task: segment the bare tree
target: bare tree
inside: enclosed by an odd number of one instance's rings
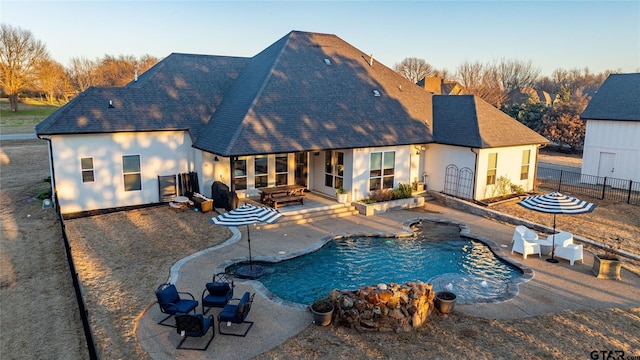
[[[534,66],[531,60],[527,61],[523,61],[511,59],[503,59],[498,63],[497,68],[500,79],[502,89],[505,94],[509,94],[512,91],[524,87],[533,87],[540,73],[540,69],[535,67]]]
[[[35,83],[36,87],[34,90],[43,92],[46,99],[49,104],[54,105],[57,99],[67,99],[67,93],[70,92],[70,83],[67,76],[67,73],[62,65],[54,60],[47,59],[40,62],[37,67]]]
[[[457,71],[457,78],[467,91],[498,107],[504,102],[505,96],[501,88],[501,82],[498,71],[496,66],[490,65],[485,65],[477,61],[473,63],[466,61],[458,66]]]
[[[580,91],[584,92],[590,90],[599,88],[609,75],[613,73],[621,73],[623,69],[609,70],[609,69],[597,74],[593,74],[588,67],[581,69],[575,68],[570,70],[560,69],[560,68],[553,71],[550,77],[545,76],[538,80],[535,85],[538,89],[546,91],[551,94],[557,94],[564,88],[573,93]]]
[[[86,58],[72,58],[70,66],[68,70],[71,82],[76,90],[79,92],[83,92],[91,86],[97,85],[96,73],[97,69],[97,62]]]
[[[97,84],[103,86],[123,86],[134,80],[134,77],[136,73],[140,74],[147,70],[158,62],[158,59],[149,55],[142,56],[140,60],[131,55],[121,55],[117,57],[107,55],[99,62],[96,69],[96,76]]]
[[[414,84],[426,77],[430,77],[436,75],[436,70],[433,66],[429,64],[423,59],[411,57],[412,58],[405,58],[399,63],[394,66],[394,70],[400,74],[404,77],[413,82]]]
[[[1,24],[0,31],[0,65],[1,69],[0,78],[0,85],[5,93],[9,96],[11,111],[18,111],[18,98],[20,91],[33,85],[37,70],[37,64],[49,58],[49,55],[44,44],[39,40],[35,39],[30,31],[12,27],[7,24]]]

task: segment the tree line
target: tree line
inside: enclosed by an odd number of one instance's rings
[[[50,104],[63,104],[91,86],[123,86],[133,80],[136,73],[141,74],[157,63],[160,59],[147,55],[137,58],[131,55],[106,56],[93,60],[79,57],[71,59],[70,64],[67,68],[51,58],[43,42],[35,38],[31,32],[26,30],[3,23],[0,27],[0,84],[2,95],[8,97],[11,111],[18,111],[19,97],[24,96],[44,99]]]
[[[589,68],[559,69],[554,70],[550,76],[540,76],[540,69],[531,62],[512,59],[502,59],[487,63],[465,61],[457,67],[454,74],[445,69],[437,69],[423,59],[413,57],[407,58],[394,65],[394,70],[413,82],[418,83],[424,79],[434,77],[459,83],[463,88],[463,93],[476,95],[555,143],[562,149],[573,151],[580,150],[583,144],[586,128],[584,121],[580,120],[580,115],[586,107],[591,97],[611,73],[620,73],[621,69],[609,70],[599,73],[592,73]]]
[[[622,70],[609,70],[599,73],[592,73],[588,68],[567,70],[557,69],[549,76],[540,76],[540,69],[530,61],[503,59],[487,63],[465,61],[457,67],[455,72],[436,68],[423,59],[409,57],[394,65],[394,70],[414,83],[432,77],[458,82],[464,89],[463,93],[476,95],[554,142],[572,149],[579,149],[584,141],[585,125],[579,118],[580,113],[584,110],[591,96],[611,73],[618,73]],[[30,31],[2,23],[0,29],[0,87],[3,96],[9,97],[11,111],[18,111],[19,96],[42,97],[50,104],[63,104],[91,86],[123,86],[156,64],[160,59],[147,55],[137,58],[131,55],[106,56],[93,60],[79,57],[71,59],[69,66],[65,67],[51,58],[44,43],[34,37]],[[546,92],[551,98],[550,104],[538,96],[531,96],[527,99],[515,101],[514,93],[526,88]]]

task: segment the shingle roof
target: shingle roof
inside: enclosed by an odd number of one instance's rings
[[[374,60],[373,65],[369,65],[370,56],[334,35],[293,31],[254,57],[240,77],[219,110],[214,115],[195,147],[221,155],[293,152],[297,151],[380,146],[431,142],[431,98],[402,76]],[[374,89],[381,95],[374,96]]]
[[[190,130],[195,139],[199,129],[207,122],[222,100],[225,93],[249,59],[228,57],[176,54],[172,54],[139,77],[138,81],[121,88],[107,87],[92,87],[79,95],[36,126],[36,133],[41,135],[139,131],[176,130]],[[111,100],[113,107],[108,106]]]
[[[487,148],[548,143],[548,140],[483,100],[473,95],[457,95],[453,96],[439,95],[433,95],[434,141],[437,143],[477,148]]]
[[[438,137],[442,142],[476,147],[517,145],[523,142],[544,143],[544,139],[490,105],[472,97],[461,99],[451,96],[439,106],[432,105],[432,95],[334,35],[292,31],[252,58],[180,54],[171,54],[124,88],[89,88],[35,127],[38,135],[139,131],[189,130],[195,148],[223,156],[232,156],[429,143],[433,141],[433,117],[442,116],[445,121],[439,121]],[[495,124],[511,132],[491,132]],[[522,135],[514,138],[512,128]]]
[[[581,119],[590,120],[609,120],[632,121],[640,121],[640,73],[631,73],[629,74],[611,74],[593,96],[588,105],[581,115]]]

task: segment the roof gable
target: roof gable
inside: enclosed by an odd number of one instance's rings
[[[429,95],[400,75],[334,35],[293,31],[253,58],[221,107],[215,114],[195,147],[223,155],[238,154],[243,155],[343,148],[366,147],[431,142],[431,99]],[[375,96],[374,89],[381,95]]]
[[[611,74],[605,81],[592,98],[580,117],[586,120],[606,120],[629,121],[640,121],[640,73],[633,73],[629,74]]]
[[[434,141],[438,143],[477,148],[487,148],[548,143],[548,140],[526,126],[512,118],[480,98],[473,95],[458,95],[454,96],[436,95],[433,99],[433,116],[434,120],[433,127]]]

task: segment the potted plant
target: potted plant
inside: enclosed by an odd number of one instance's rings
[[[608,279],[621,280],[620,271],[622,263],[618,255],[618,251],[624,242],[624,239],[618,236],[616,236],[610,239],[611,243],[605,243],[603,249],[604,252],[600,254],[594,254],[594,259],[592,271],[597,278]]]
[[[441,313],[445,314],[449,313],[453,311],[455,306],[457,296],[453,293],[449,291],[441,291],[436,293],[435,300],[435,306]]]
[[[346,189],[343,189],[345,188],[341,186],[336,189],[336,191],[337,199],[339,203],[346,203],[348,200],[348,193]]]
[[[310,309],[313,315],[315,325],[326,326],[331,323],[334,309],[333,303],[328,299],[322,299],[314,302],[310,307]]]

